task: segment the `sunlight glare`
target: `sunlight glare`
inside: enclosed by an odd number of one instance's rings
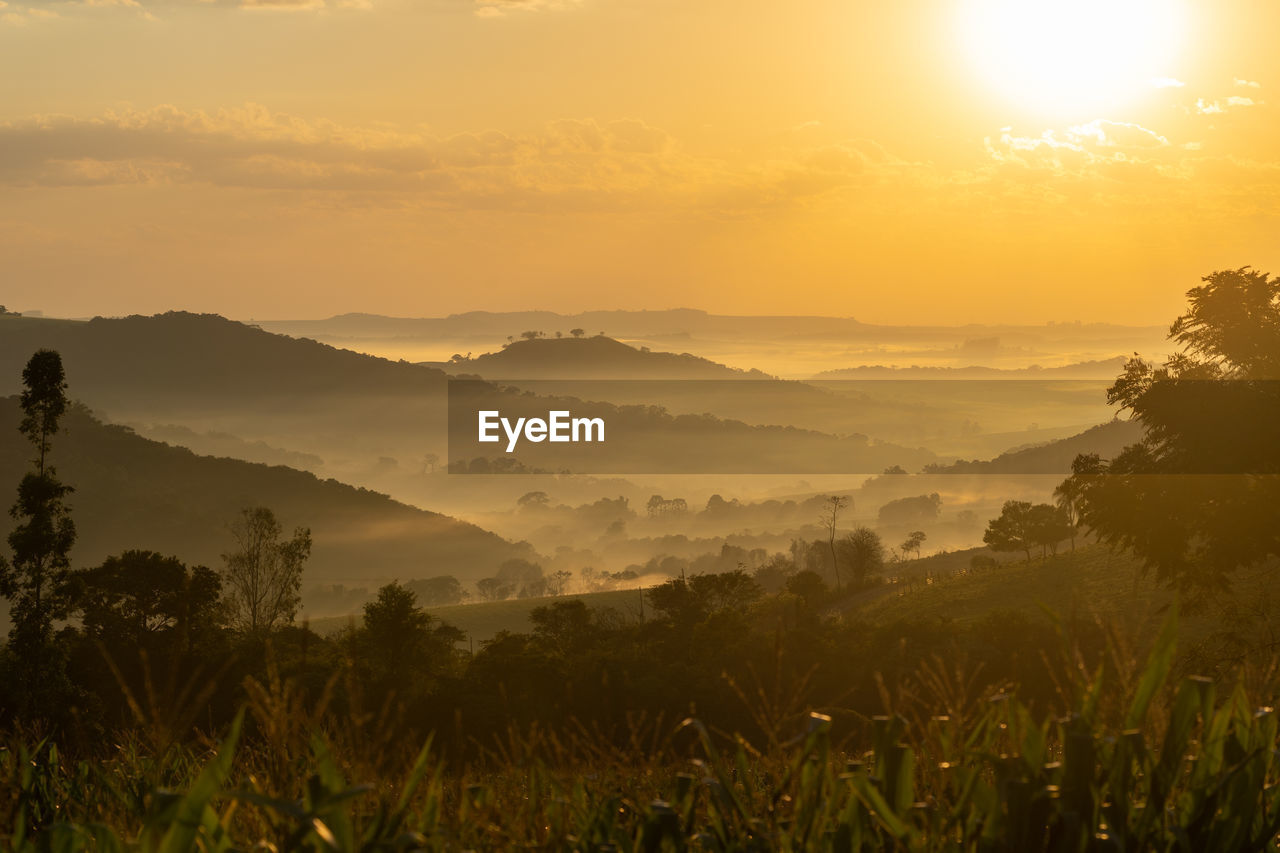
[[[960,5],[960,31],[966,53],[988,85],[1024,108],[1039,113],[1059,116],[1110,107],[1152,90],[1153,78],[1174,76],[1172,66],[1186,30],[1186,11],[1176,0],[965,0]]]

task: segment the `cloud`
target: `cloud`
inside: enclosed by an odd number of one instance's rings
[[[1262,86],[1257,82],[1239,78],[1235,78],[1233,82],[1235,86],[1240,87],[1255,88],[1259,88]]]
[[[475,8],[475,14],[481,17],[501,17],[511,13],[561,10],[570,8],[580,5],[581,0],[474,0]]]
[[[1234,108],[1242,108],[1261,105],[1263,101],[1241,96],[1230,96],[1224,99],[1208,101],[1202,98],[1196,100],[1194,107],[1196,113],[1206,115],[1222,114]]]
[[[1180,88],[1185,87],[1186,83],[1175,78],[1167,77],[1156,77],[1151,80],[1151,83],[1154,88]]]

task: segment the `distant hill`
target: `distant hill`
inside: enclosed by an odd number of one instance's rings
[[[1105,458],[1113,457],[1125,447],[1140,440],[1142,436],[1142,426],[1135,421],[1118,419],[1091,428],[1073,436],[1041,445],[1016,449],[1003,453],[991,460],[958,461],[950,465],[932,466],[927,470],[931,473],[977,474],[1070,474],[1072,461],[1080,454],[1096,453]]]
[[[1112,358],[1088,361],[1054,367],[1031,366],[1023,368],[997,368],[982,366],[955,367],[927,366],[894,367],[879,365],[868,365],[822,371],[814,376],[814,380],[865,379],[1013,379],[1017,380],[1036,379],[1113,379],[1122,372],[1126,359],[1123,355]]]
[[[22,366],[35,348],[50,347],[62,352],[73,395],[116,422],[185,427],[198,433],[218,433],[324,459],[325,469],[367,483],[377,470],[415,471],[436,465],[447,450],[448,374],[430,367],[393,361],[268,332],[216,316],[172,313],[82,322],[0,317],[0,394],[18,391]],[[754,423],[773,421],[780,429],[765,430],[716,418],[666,418],[651,409],[654,400],[619,407],[606,394],[593,410],[623,429],[610,435],[627,435],[628,424],[645,437],[628,447],[609,443],[640,466],[629,471],[653,471],[668,441],[679,440],[690,458],[751,471],[756,463],[774,466],[763,470],[823,470],[833,459],[846,470],[877,471],[893,463],[915,467],[937,459],[927,450],[877,442],[852,426],[837,437],[816,431],[783,433],[770,407],[756,404]],[[609,347],[623,358],[647,359],[652,355],[606,339],[599,341],[541,341],[558,353],[566,346]],[[581,407],[549,390],[541,396],[522,396],[518,403],[542,411]],[[721,372],[721,378],[742,374],[695,357],[673,356],[674,364]]]
[[[76,489],[70,501],[79,536],[72,556],[76,566],[90,565],[127,548],[151,549],[215,567],[232,544],[227,526],[243,508],[260,504],[272,508],[286,529],[307,525],[313,532],[314,548],[306,570],[305,583],[401,580],[451,574],[466,582],[493,574],[500,562],[513,557],[533,557],[531,550],[473,525],[397,502],[386,496],[289,468],[197,455],[188,450],[142,438],[126,428],[100,422],[79,406],[66,416],[62,431],[55,437],[52,459],[60,478]],[[17,397],[0,398],[0,504],[9,505],[11,492],[30,466],[31,447],[16,429],[21,415]],[[11,524],[6,514],[0,528],[6,536]]]
[[[641,338],[686,334],[695,336],[744,338],[755,335],[778,339],[819,337],[825,339],[892,339],[907,336],[947,339],[987,334],[1052,336],[1131,337],[1134,332],[1164,336],[1164,327],[1142,327],[1100,323],[1072,323],[1037,325],[1004,324],[952,326],[913,326],[868,324],[854,318],[811,315],[719,315],[696,309],[624,310],[592,311],[569,314],[548,311],[468,312],[440,317],[410,318],[361,313],[351,313],[318,320],[257,320],[262,328],[285,334],[321,337],[396,338],[494,336],[501,338],[527,330],[568,333],[571,328],[583,328],[588,335],[603,333],[614,337]]]
[[[514,341],[500,350],[475,357],[456,359],[447,363],[428,363],[433,367],[441,368],[455,374],[472,374],[495,379],[770,379],[769,375],[757,370],[742,370],[686,353],[657,352],[631,346],[604,335],[589,337],[540,338]]]
[[[218,433],[316,456],[331,464],[371,464],[380,457],[398,458],[412,464],[443,447],[447,374],[430,368],[388,360],[268,332],[217,316],[173,312],[161,315],[74,321],[0,317],[0,395],[18,392],[22,367],[33,351],[44,346],[61,352],[74,396],[114,422],[185,427],[200,433]]]

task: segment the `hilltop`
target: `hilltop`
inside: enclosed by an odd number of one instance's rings
[[[496,379],[768,379],[769,375],[757,370],[742,370],[689,354],[652,351],[646,347],[637,348],[602,334],[591,337],[540,338],[515,340],[500,350],[472,358],[458,357],[447,363],[427,363],[455,374],[471,374]]]

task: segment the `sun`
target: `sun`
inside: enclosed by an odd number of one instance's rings
[[[1065,116],[1112,107],[1151,90],[1153,79],[1170,77],[1186,30],[1186,11],[1180,0],[960,0],[959,29],[965,51],[987,84],[1025,109],[1043,114]]]

